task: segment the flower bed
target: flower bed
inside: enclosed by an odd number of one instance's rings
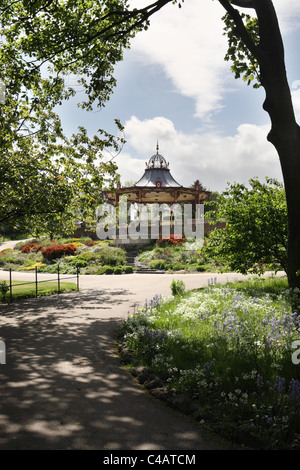
[[[291,310],[291,299],[286,278],[253,279],[238,285],[214,286],[192,292],[179,291],[178,295],[168,298],[156,297],[129,317],[121,327],[120,336],[124,348],[135,353],[135,365],[143,365],[162,380],[166,389],[171,392],[189,397],[200,408],[199,417],[209,425],[214,423],[218,430],[228,436],[251,447],[270,449],[300,449],[300,370],[295,349],[295,341],[299,349],[299,339],[300,317]]]
[[[81,274],[125,274],[133,272],[132,266],[126,266],[126,253],[123,249],[110,246],[110,243],[101,241],[95,242],[92,240],[84,238],[80,239],[47,240],[45,239],[32,241],[18,244],[14,249],[0,251],[0,267],[6,270],[10,269],[15,270],[31,270],[37,268],[41,272],[57,273],[59,264],[60,273],[65,274],[75,274],[79,268]]]

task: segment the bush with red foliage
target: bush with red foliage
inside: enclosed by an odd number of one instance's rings
[[[181,245],[186,241],[185,237],[182,236],[182,238],[174,238],[179,236],[178,235],[171,234],[168,238],[164,238],[160,237],[157,241],[156,244],[159,246],[176,246]]]
[[[20,249],[22,253],[29,253],[32,251],[37,252],[43,250],[44,247],[42,245],[38,245],[38,244],[34,242],[32,242],[22,245]]]
[[[27,245],[25,245],[21,247],[21,252],[24,253],[29,253],[33,250],[32,249],[30,246]]]
[[[76,245],[70,244],[55,244],[57,245],[52,245],[42,250],[42,254],[45,260],[50,261],[54,260],[55,259],[60,258],[63,256],[67,256],[74,255],[77,249]]]
[[[87,240],[85,243],[86,246],[94,246],[96,243],[92,240]]]

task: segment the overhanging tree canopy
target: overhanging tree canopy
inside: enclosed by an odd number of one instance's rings
[[[101,201],[100,196],[102,187],[110,188],[115,182],[117,168],[112,159],[103,159],[104,149],[111,148],[118,152],[124,139],[115,137],[101,130],[92,138],[88,137],[86,130],[81,126],[77,134],[66,138],[56,109],[62,102],[75,94],[79,84],[85,92],[82,107],[91,110],[94,102],[101,107],[109,97],[115,84],[113,73],[114,64],[122,58],[122,50],[129,45],[130,36],[111,40],[105,33],[109,21],[104,20],[112,6],[120,12],[125,8],[117,2],[110,2],[62,1],[7,1],[0,2],[0,28],[1,34],[0,57],[0,80],[5,89],[5,98],[0,105],[0,225],[26,224],[29,220],[31,227],[38,226],[46,228],[48,222],[57,221],[57,227],[62,225],[61,214],[70,221],[82,215],[90,214]],[[117,130],[122,131],[122,125],[116,120]],[[68,86],[71,76],[74,86]]]

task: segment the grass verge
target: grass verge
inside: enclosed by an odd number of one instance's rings
[[[12,287],[12,301],[23,298],[29,298],[36,297],[36,290],[35,283],[28,283],[28,281],[18,281],[18,285]],[[38,296],[52,295],[53,294],[58,293],[58,286],[57,282],[51,281],[43,282],[38,285]],[[77,290],[77,286],[75,283],[65,282],[60,282],[60,292],[68,292],[72,291]],[[7,302],[10,300],[9,291],[7,291],[5,295],[0,297],[0,302]]]

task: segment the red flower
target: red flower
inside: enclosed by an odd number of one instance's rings
[[[52,245],[42,250],[43,257],[47,260],[50,261],[54,259],[60,258],[63,256],[74,255],[77,249],[76,245],[70,244],[60,245],[56,244],[58,245]]]

